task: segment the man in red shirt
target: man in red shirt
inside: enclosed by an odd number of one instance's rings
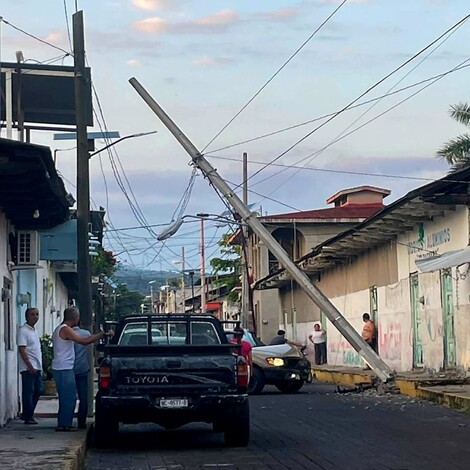
[[[241,346],[240,354],[244,357],[250,370],[250,375],[252,370],[252,345],[247,341],[243,339],[244,331],[242,327],[236,327],[234,330],[234,337],[229,342],[236,344],[240,344]]]

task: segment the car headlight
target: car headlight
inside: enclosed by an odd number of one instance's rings
[[[266,359],[267,363],[273,366],[284,366],[285,364],[285,363],[284,359],[275,357],[270,357]]]

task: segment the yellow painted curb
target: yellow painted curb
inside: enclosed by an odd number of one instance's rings
[[[372,376],[368,374],[352,373],[348,373],[340,372],[318,369],[312,369],[312,373],[318,381],[323,382],[331,382],[335,383],[339,385],[352,386],[356,385],[360,383],[372,383]]]

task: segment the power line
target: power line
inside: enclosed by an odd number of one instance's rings
[[[376,173],[342,170],[337,170],[303,166],[275,163],[271,166],[289,169],[295,169],[319,172],[323,172],[337,174],[345,174],[359,176],[365,176],[412,180],[421,181],[426,181],[428,182],[435,181],[435,179],[422,177],[416,177],[400,175]],[[237,158],[223,157],[220,156],[206,155],[207,158],[237,162],[242,162],[242,160]],[[264,165],[266,162],[250,160],[250,164],[259,165]],[[449,180],[449,181],[461,183],[463,181],[453,180]]]
[[[328,144],[312,154],[295,163],[297,165],[307,160],[306,164],[310,163],[314,159],[319,156],[322,152],[334,144],[343,139],[354,133],[376,120],[399,106],[405,102],[412,98],[425,89],[432,85],[437,81],[441,79],[437,77],[435,80],[427,84],[421,88],[399,102],[370,119],[361,125],[355,128],[349,132],[336,138]],[[294,176],[299,170],[297,170],[291,177],[279,184],[274,191],[269,194],[270,195],[276,191],[281,187]],[[286,170],[282,170],[270,176],[254,184],[259,184],[264,181],[285,171]],[[463,61],[468,62],[470,58]]]
[[[285,132],[325,119],[336,114],[337,111],[317,117],[313,119],[280,129],[232,144],[213,150],[210,153],[212,154],[235,147],[243,145]],[[430,81],[434,80],[435,78],[442,77],[451,73],[453,73],[466,68],[470,66],[470,64],[467,64],[428,78],[396,90],[359,103],[348,108],[346,112],[380,100],[386,97],[392,96]]]
[[[323,127],[345,111],[367,94],[404,67],[431,47],[452,31],[470,18],[470,14],[464,17],[443,33],[441,35],[393,70],[367,89],[352,101],[340,110],[335,113],[324,122],[319,125],[305,135],[271,161],[267,163],[248,178],[250,180],[266,168],[281,158],[296,147],[302,142],[308,138],[317,131]],[[236,189],[241,186],[239,184]]]
[[[203,149],[201,153],[203,153],[231,124],[256,98],[274,79],[293,59],[310,41],[328,22],[343,6],[348,0],[343,0],[342,2],[313,32],[282,65],[269,79],[249,100],[235,115],[209,142]]]
[[[66,51],[66,50],[49,42],[42,39],[14,25],[3,18],[3,22],[11,27],[16,30],[26,35],[27,36],[36,40],[53,48],[61,51],[68,55],[73,55],[70,51]]]
[[[70,50],[73,50],[72,42],[71,37],[69,22],[68,12],[67,7],[67,1],[65,0],[63,0],[64,9],[66,25],[68,38]]]

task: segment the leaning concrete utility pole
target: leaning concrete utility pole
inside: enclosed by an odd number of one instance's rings
[[[248,226],[253,230],[300,286],[340,332],[363,359],[367,362],[377,375],[380,380],[387,382],[394,379],[394,373],[384,361],[380,358],[321,291],[313,285],[307,275],[302,272],[257,218],[240,199],[220,175],[176,125],[139,82],[136,78],[130,78],[130,83],[146,103],[159,118],[189,154],[194,164],[230,204]]]
[[[241,304],[241,323],[244,328],[249,327],[250,312],[249,269],[248,262],[249,264],[248,255],[248,228],[246,224],[241,224],[242,242],[241,249],[242,271],[242,287],[241,291],[242,295]],[[245,206],[248,206],[248,155],[245,151],[243,154],[242,178],[243,192],[243,202]],[[257,325],[253,324],[252,327],[256,334]]]

